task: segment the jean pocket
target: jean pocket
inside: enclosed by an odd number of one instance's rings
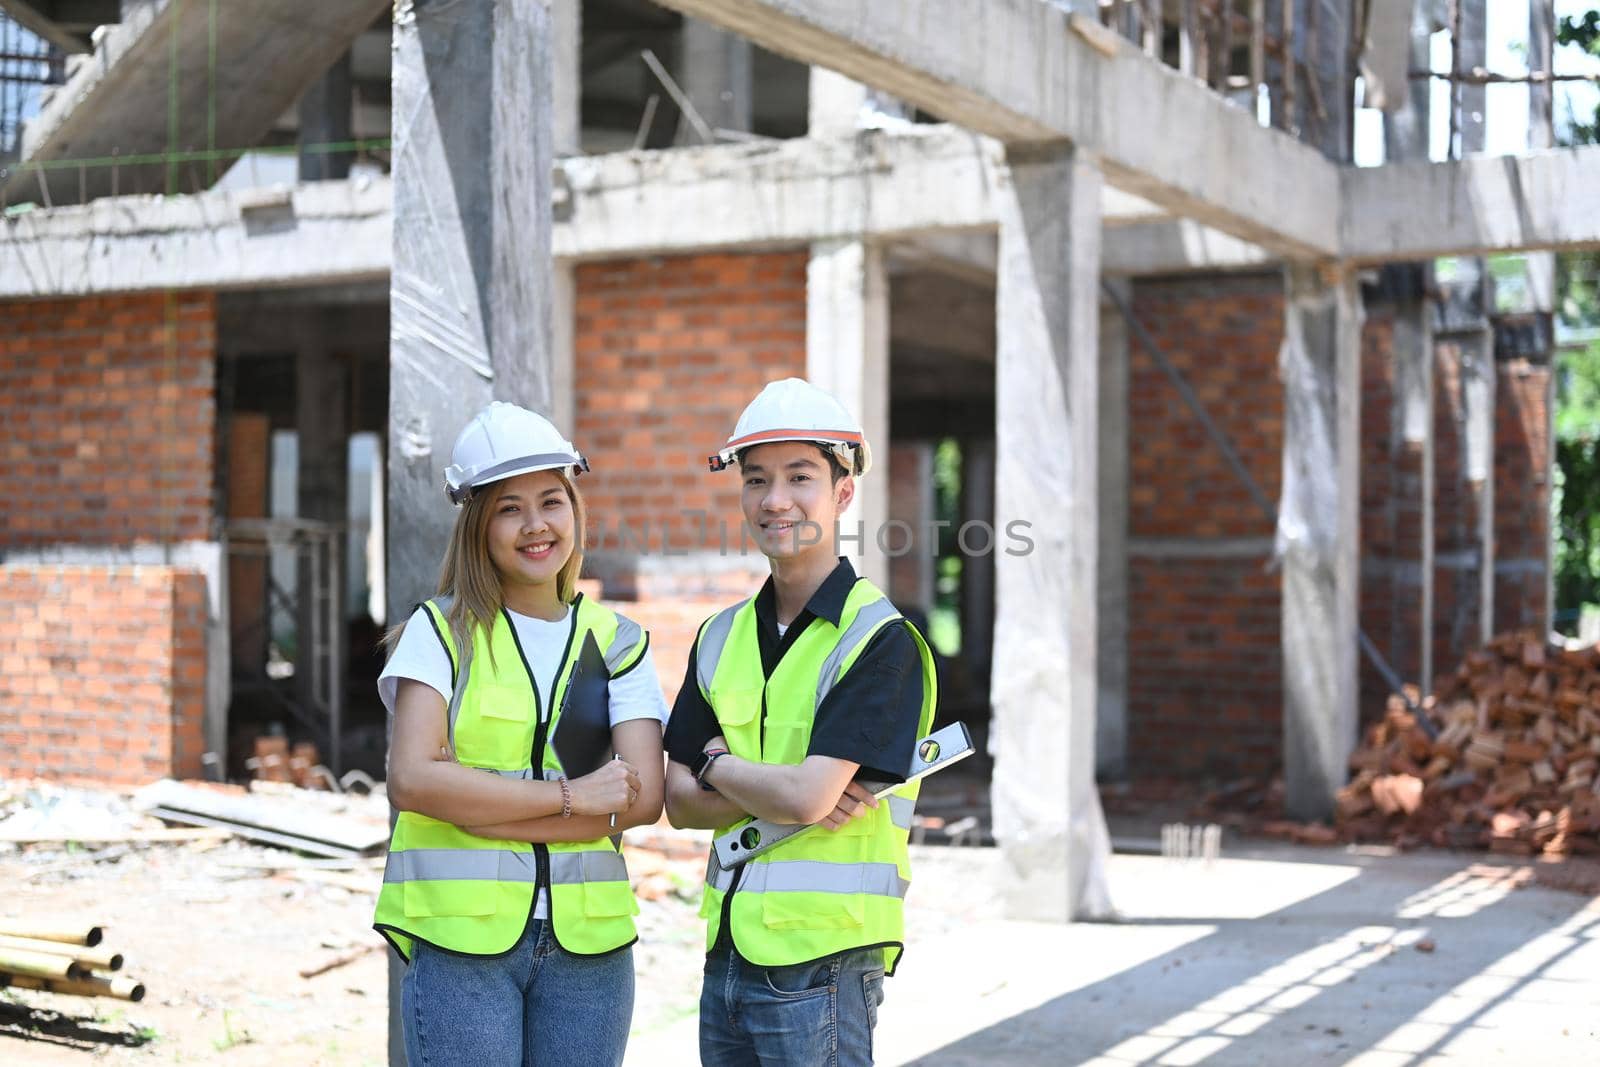
[[[789,1000],[804,999],[828,994],[836,989],[839,969],[837,959],[791,966],[767,968],[761,970],[762,982],[767,993],[779,998]]]
[[[885,974],[881,969],[862,975],[863,991],[869,1027],[875,1028],[878,1021],[878,1010],[884,999],[884,986]]]

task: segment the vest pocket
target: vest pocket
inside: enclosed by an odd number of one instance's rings
[[[413,881],[404,884],[404,914],[412,918],[441,917],[473,917],[493,915],[496,911],[499,883],[492,881],[469,880],[465,881]]]
[[[747,726],[756,719],[760,706],[763,687],[712,686],[710,701],[717,721],[724,729],[724,736],[738,728]]]
[[[456,726],[455,739],[457,760],[468,765],[509,770],[526,764],[533,733],[533,699],[526,688],[484,683],[470,697],[470,708],[464,708]]]
[[[860,893],[820,893],[766,892],[761,894],[763,924],[770,929],[845,929],[862,927],[864,923],[864,901]]]
[[[605,918],[628,917],[639,913],[639,909],[628,882],[588,882],[582,887],[584,916],[594,918]]]

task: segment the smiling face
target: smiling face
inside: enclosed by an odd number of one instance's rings
[[[740,456],[743,514],[761,552],[772,560],[796,559],[811,553],[821,553],[831,559],[835,553],[835,523],[853,498],[854,482],[848,475],[835,483],[831,465],[818,446],[807,442],[778,442],[751,447]]]
[[[516,476],[489,487],[487,540],[490,558],[501,580],[504,601],[514,609],[522,598],[542,585],[554,588],[559,573],[574,551],[575,508],[564,485],[555,471],[546,470]]]

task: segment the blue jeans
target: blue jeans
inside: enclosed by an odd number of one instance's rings
[[[720,948],[707,956],[700,1008],[700,1054],[703,1067],[869,1067],[873,1061],[872,1037],[883,996],[884,969],[882,949],[857,950],[798,966],[765,968],[747,962],[734,952]]]
[[[457,1064],[478,1067],[543,1063],[571,1064],[580,1067],[621,1064],[630,1028],[634,997],[634,972],[631,948],[602,957],[573,957],[559,948],[546,920],[533,918],[512,951],[501,957],[460,956],[418,943],[402,980],[402,1022],[408,1067]]]

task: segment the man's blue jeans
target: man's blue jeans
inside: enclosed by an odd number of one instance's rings
[[[882,949],[857,950],[794,967],[762,968],[749,963],[730,950],[720,949],[707,955],[700,1008],[700,1054],[703,1067],[864,1067],[873,1063],[872,1036],[883,995],[884,970]]]
[[[620,1065],[630,1029],[634,996],[634,972],[631,948],[602,957],[575,957],[558,948],[547,921],[534,918],[510,953],[492,958],[455,955],[418,943],[402,980],[402,1024],[409,1067],[461,1064],[476,1067],[544,1063],[582,1065]]]

